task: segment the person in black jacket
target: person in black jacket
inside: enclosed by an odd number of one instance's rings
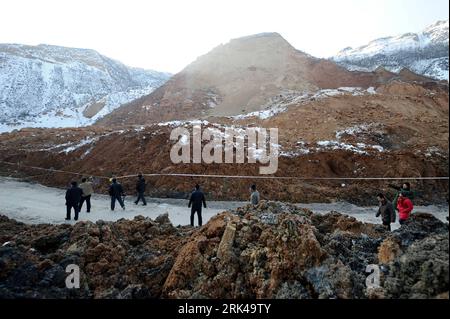
[[[204,193],[200,190],[200,186],[198,184],[195,186],[195,190],[191,194],[188,206],[189,208],[192,206],[191,210],[191,214],[190,218],[191,226],[194,226],[194,216],[196,212],[198,216],[198,222],[199,226],[202,226],[202,204],[203,202],[203,207],[206,208],[206,203]]]
[[[136,191],[138,195],[138,196],[135,202],[133,202],[137,205],[141,199],[143,203],[143,207],[147,205],[144,195],[146,187],[146,182],[142,174],[139,174],[138,176],[138,180],[136,184]]]
[[[111,209],[113,212],[115,208],[115,204],[116,200],[118,201],[123,210],[125,210],[125,206],[123,201],[122,196],[124,196],[124,193],[122,185],[118,183],[116,178],[112,178],[112,183],[109,188],[109,193],[111,197]]]
[[[391,223],[395,223],[396,219],[396,214],[393,206],[391,202],[387,199],[385,195],[381,193],[380,192],[377,196],[377,197],[379,204],[379,208],[377,213],[376,216],[377,217],[381,216],[383,226],[388,230],[391,231]]]
[[[66,216],[66,220],[71,220],[71,209],[73,208],[75,212],[74,220],[78,220],[79,209],[80,203],[82,196],[82,189],[78,187],[76,180],[71,182],[71,187],[66,191],[66,195],[65,196],[67,212]]]

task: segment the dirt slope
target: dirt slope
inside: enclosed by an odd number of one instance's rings
[[[431,80],[404,70],[398,75],[380,68],[373,72],[350,72],[331,61],[315,58],[296,49],[277,33],[266,33],[233,40],[212,50],[189,65],[182,71],[174,76],[164,85],[152,93],[121,107],[98,122],[98,125],[112,126],[126,124],[146,124],[172,120],[205,118],[211,116],[224,116],[241,114],[259,110],[274,97],[285,92],[313,92],[319,89],[332,89],[342,87],[377,87],[394,79],[412,82],[413,81],[426,82]]]

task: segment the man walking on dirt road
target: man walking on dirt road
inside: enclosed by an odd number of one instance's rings
[[[138,180],[136,184],[136,191],[138,195],[138,196],[135,202],[133,202],[137,205],[141,199],[143,203],[143,207],[147,205],[144,195],[146,187],[146,182],[142,174],[139,174],[138,176]]]
[[[383,226],[388,230],[391,231],[391,223],[394,223],[396,219],[396,214],[393,206],[391,202],[387,200],[384,194],[380,193],[377,196],[377,197],[379,204],[379,209],[376,215],[376,217],[377,217],[381,216]]]
[[[123,210],[125,210],[125,206],[123,201],[122,196],[124,196],[124,191],[122,185],[118,183],[116,178],[112,178],[112,183],[109,188],[109,193],[111,197],[111,209],[113,212],[115,208],[115,204],[116,200],[118,201]]]
[[[67,212],[65,221],[66,220],[71,220],[71,211],[73,207],[75,213],[74,220],[78,220],[79,208],[80,203],[82,195],[82,189],[78,187],[76,180],[71,182],[71,187],[66,191],[66,195],[65,196]]]

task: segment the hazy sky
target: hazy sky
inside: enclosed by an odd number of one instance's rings
[[[201,55],[220,44],[241,36],[264,32],[278,32],[296,48],[318,57],[329,57],[348,46],[359,46],[379,37],[419,31],[435,21],[448,19],[449,4],[447,0],[249,0],[78,0],[0,0],[0,43],[49,44],[94,49],[105,55],[123,62],[128,65],[176,73]]]

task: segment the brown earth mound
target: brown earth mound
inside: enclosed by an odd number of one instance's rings
[[[407,82],[427,82],[432,80],[404,70],[399,74],[392,73],[380,68],[373,72],[351,72],[328,60],[318,59],[295,49],[277,33],[266,33],[233,40],[224,45],[220,45],[208,53],[200,57],[151,94],[125,105],[98,121],[98,125],[108,126],[112,125],[157,123],[163,121],[204,118],[212,116],[225,116],[243,114],[259,110],[274,97],[285,92],[312,92],[322,89],[335,89],[341,87],[359,87],[366,88],[379,86],[393,80],[399,80]]]

